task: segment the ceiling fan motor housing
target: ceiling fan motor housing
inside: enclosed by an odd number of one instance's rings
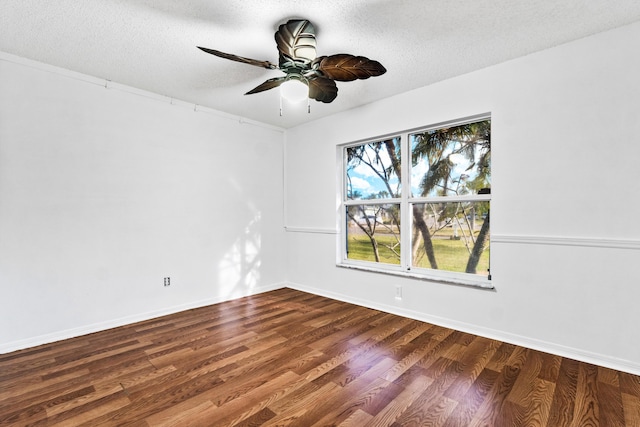
[[[290,80],[298,80],[308,85],[308,96],[320,102],[330,103],[337,97],[338,89],[335,81],[350,81],[358,79],[366,79],[384,74],[386,70],[379,62],[365,57],[342,53],[334,55],[317,57],[316,46],[315,28],[310,21],[303,19],[293,19],[280,26],[274,36],[279,53],[279,59],[278,66],[267,61],[261,61],[226,53],[211,49],[198,47],[202,50],[216,56],[269,69],[278,69],[285,73],[284,77],[271,78],[245,94],[252,94],[275,88]]]

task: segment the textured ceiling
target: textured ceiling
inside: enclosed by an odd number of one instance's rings
[[[0,0],[0,51],[34,60],[285,128],[557,45],[596,33],[640,20],[640,0],[335,0],[109,0]],[[279,116],[279,90],[246,96],[242,94],[268,78],[283,75],[279,70],[268,70],[207,55],[194,47],[199,45],[256,59],[277,63],[278,57],[273,35],[278,26],[290,18],[306,18],[313,22],[317,31],[318,55],[350,53],[378,60],[388,69],[385,75],[361,81],[338,83],[339,95],[331,105],[311,101],[311,114],[307,114],[306,105],[284,105],[284,116]]]

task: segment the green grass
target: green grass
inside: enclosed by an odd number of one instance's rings
[[[464,272],[469,258],[469,252],[464,244],[464,240],[452,240],[446,239],[432,239],[437,264],[440,270],[459,272]],[[348,257],[349,259],[375,262],[372,246],[369,239],[366,235],[351,235],[348,240]],[[395,240],[392,235],[376,234],[376,240],[378,241],[380,258],[381,263],[400,264],[400,261],[394,253],[384,246],[395,244]],[[485,248],[477,268],[478,275],[486,275],[489,267],[489,248]],[[422,247],[418,250],[416,266],[426,268],[431,268],[428,259]],[[395,250],[400,253],[399,247]]]
[[[370,239],[366,235],[350,236],[348,242],[348,258],[356,260],[371,261],[375,262],[374,254]],[[392,235],[376,234],[376,239],[378,242],[380,262],[392,264],[400,264],[399,258],[389,249],[385,246],[393,246],[396,242],[395,238]],[[399,245],[395,250],[400,253]]]

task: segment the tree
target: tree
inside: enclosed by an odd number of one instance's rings
[[[484,250],[489,231],[489,223],[490,221],[489,212],[487,212],[486,217],[476,240],[474,245],[465,270],[466,273],[476,274],[479,261]]]
[[[457,196],[490,192],[490,120],[476,122],[437,129],[410,135],[411,166],[424,166],[426,171],[419,179],[418,192],[413,196],[422,197]],[[441,199],[436,203],[412,203],[413,226],[413,244],[412,252],[414,263],[421,244],[431,269],[438,269],[433,237],[446,227],[454,226],[456,231],[460,230],[469,254],[465,272],[475,273],[489,236],[489,220],[488,203],[473,203],[449,202]],[[354,200],[400,198],[400,188],[402,172],[400,150],[400,137],[347,148],[347,199]],[[386,245],[400,260],[399,245],[400,239],[398,234],[400,219],[397,209],[387,207],[383,204],[350,205],[347,211],[348,218],[369,238],[376,263],[380,261],[379,240],[375,235],[381,226],[387,235],[394,235],[395,243]],[[354,188],[351,174],[363,166],[378,179],[384,190],[364,195]],[[380,224],[376,218],[381,211],[392,218],[387,224]],[[475,224],[478,215],[484,217],[484,222],[476,237]],[[366,210],[376,210],[372,219]],[[401,191],[412,191],[409,187]]]
[[[416,166],[419,162],[427,162],[427,170],[420,182],[420,196],[437,196],[460,195],[480,192],[489,187],[490,171],[490,120],[477,122],[433,130],[414,135],[412,151],[412,165]],[[430,231],[423,217],[428,205],[424,204],[421,210],[417,204],[413,208],[414,223],[424,242],[424,249],[429,261],[431,268],[438,269],[431,237],[438,229],[434,220],[434,230]],[[475,273],[480,258],[484,250],[489,228],[489,219],[488,214],[477,238],[473,240],[473,225],[469,222],[470,236],[474,242],[465,272]],[[464,159],[468,165],[465,172],[473,170],[476,174],[472,181],[467,181],[468,175],[464,174],[456,175],[455,170],[457,157]],[[453,218],[455,208],[450,205],[450,212],[440,212],[439,217]],[[475,222],[476,211],[469,214],[463,212],[465,218],[472,217]]]
[[[358,199],[367,200],[393,198],[399,197],[400,180],[393,163],[398,162],[396,149],[399,153],[399,139],[395,138],[387,141],[380,141],[347,148],[347,199]],[[400,239],[395,228],[399,223],[399,213],[397,209],[387,208],[383,204],[363,205],[350,206],[347,210],[347,216],[367,237],[371,245],[375,261],[380,263],[380,243],[375,236],[380,227],[389,235],[393,237],[393,243],[383,245],[400,260],[400,254],[398,249],[400,245]],[[351,172],[360,166],[364,166],[377,177],[385,189],[366,195],[353,188]],[[383,212],[391,220],[384,222],[380,221]],[[392,183],[395,177],[399,180],[395,188]],[[395,160],[388,157],[389,149]]]

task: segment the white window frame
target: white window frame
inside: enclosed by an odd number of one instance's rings
[[[444,122],[343,144],[337,146],[337,230],[337,251],[336,266],[439,282],[493,289],[491,274],[485,276],[441,270],[415,267],[411,267],[411,240],[413,224],[412,205],[417,204],[447,202],[491,202],[491,194],[471,194],[460,196],[426,197],[412,197],[410,177],[411,153],[409,142],[409,135],[445,127],[455,126],[485,120],[491,120],[491,113],[486,113],[457,120]],[[347,160],[346,156],[347,148],[390,139],[400,137],[401,151],[401,180],[402,184],[401,197],[396,198],[366,200],[358,199],[347,200],[346,196],[347,192],[346,174]],[[386,205],[389,204],[399,204],[401,213],[401,224],[400,228],[401,242],[400,265],[357,260],[347,258],[346,244],[347,240],[347,219],[346,210],[348,206],[361,205]]]

